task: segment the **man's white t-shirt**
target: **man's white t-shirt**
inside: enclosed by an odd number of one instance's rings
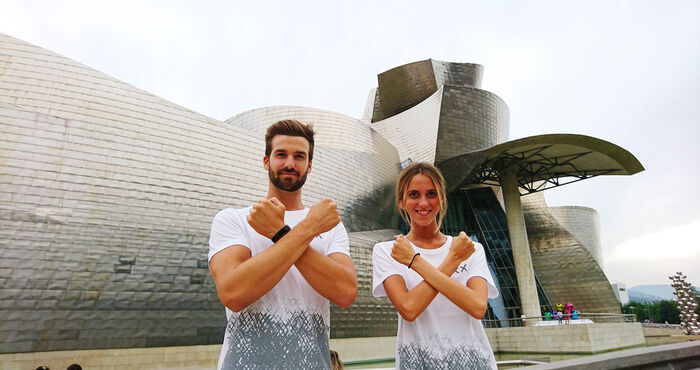
[[[406,321],[399,315],[396,358],[396,369],[496,369],[495,358],[480,320],[474,318],[450,301],[439,292],[436,297],[422,313],[412,322]],[[384,280],[393,275],[398,275],[403,278],[409,291],[424,280],[418,273],[393,259],[390,255],[394,240],[375,244],[373,251],[373,296],[382,298],[387,295],[383,285]],[[465,286],[471,277],[482,277],[488,282],[488,298],[494,298],[499,295],[488,269],[483,246],[475,242],[475,251],[467,260],[463,261],[451,277]],[[414,250],[433,266],[438,267],[447,256],[452,242],[452,237],[448,236],[444,245],[435,249],[422,249],[411,243]]]
[[[225,308],[228,321],[218,367],[220,369],[327,369],[331,368],[329,353],[329,336],[330,314],[329,301],[314,290],[293,265],[278,284],[267,293],[249,306],[237,313]],[[213,220],[210,237],[209,261],[217,253],[230,246],[239,245],[248,248],[254,257],[273,245],[272,241],[253,230],[246,219],[251,207],[240,209],[227,208],[219,212]],[[342,253],[349,256],[349,240],[344,226],[340,222],[336,227],[315,237],[309,245],[321,254]],[[292,228],[305,218],[310,209],[285,212],[284,222]]]

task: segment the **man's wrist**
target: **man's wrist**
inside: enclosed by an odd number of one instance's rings
[[[315,224],[312,222],[305,218],[305,219],[295,226],[294,229],[299,229],[299,232],[302,232],[304,237],[310,238],[314,238],[315,236],[320,235],[314,230]]]
[[[283,227],[279,229],[279,230],[276,234],[271,237],[271,239],[273,243],[277,243],[280,239],[286,235],[291,229],[288,225],[284,225]]]

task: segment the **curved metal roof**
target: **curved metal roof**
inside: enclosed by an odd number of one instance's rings
[[[631,175],[644,170],[640,162],[628,151],[612,143],[589,136],[572,134],[549,134],[529,137],[506,142],[486,149],[461,154],[440,162],[436,164],[445,177],[449,191],[475,184],[500,185],[500,174],[511,171],[516,171],[519,186],[522,194],[535,192],[601,175]]]

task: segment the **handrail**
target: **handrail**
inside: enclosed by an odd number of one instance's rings
[[[637,317],[633,314],[603,313],[589,313],[583,312],[578,314],[578,319],[562,319],[563,323],[570,323],[577,320],[588,319],[595,323],[628,322],[635,322]],[[489,328],[506,327],[523,326],[523,321],[559,321],[558,319],[550,316],[548,320],[543,316],[534,316],[532,317],[511,318],[503,319],[481,319],[482,323],[485,327]]]
[[[521,359],[517,360],[506,360],[496,361],[497,365],[500,366],[504,366],[523,365],[530,365],[545,364],[548,362],[537,361],[524,359]]]

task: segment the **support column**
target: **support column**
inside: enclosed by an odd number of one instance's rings
[[[533,267],[530,250],[521,203],[516,173],[512,171],[501,175],[501,184],[506,210],[505,210],[517,279],[523,314],[527,317],[537,317],[541,315]],[[534,325],[536,320],[528,320],[524,325]]]

